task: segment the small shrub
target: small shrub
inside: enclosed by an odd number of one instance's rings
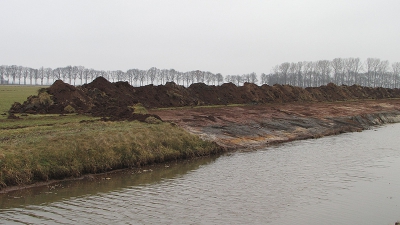
[[[38,96],[40,104],[45,105],[52,105],[54,103],[52,99],[51,100],[51,95],[46,92],[40,92]]]
[[[75,108],[70,105],[69,105],[65,107],[64,110],[65,112],[70,113],[75,113],[76,112]]]
[[[47,93],[47,88],[39,88],[38,91],[38,95],[42,94],[43,93]]]
[[[145,119],[146,124],[147,123],[152,124],[161,124],[159,123],[163,122],[158,119],[152,116],[148,117]]]
[[[146,108],[140,103],[138,103],[134,105],[130,108],[133,108],[134,112],[132,113],[137,114],[148,114],[148,112]]]

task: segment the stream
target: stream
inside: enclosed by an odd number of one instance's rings
[[[95,180],[87,179],[54,183],[44,186],[0,194],[0,224],[199,224],[370,224],[393,224],[400,219],[400,124],[392,124],[357,133],[349,133],[317,139],[299,141],[268,147],[255,151],[237,151],[218,156],[203,158],[180,162],[167,163],[138,170],[128,170],[98,175]]]

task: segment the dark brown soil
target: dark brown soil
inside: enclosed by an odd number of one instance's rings
[[[63,114],[72,112],[90,114],[94,116],[107,117],[113,120],[125,119],[132,120],[143,120],[151,115],[140,115],[133,112],[132,105],[140,103],[147,108],[155,108],[212,105],[243,104],[279,103],[302,102],[329,102],[368,99],[400,98],[400,89],[373,88],[357,86],[337,86],[331,83],[326,86],[307,88],[295,87],[287,85],[276,85],[272,86],[266,85],[258,86],[254,84],[248,83],[238,87],[230,82],[219,86],[209,86],[202,83],[193,84],[186,88],[171,82],[160,86],[149,85],[141,87],[133,87],[127,82],[121,82],[111,83],[101,76],[90,83],[75,87],[59,80],[45,90],[51,97],[51,101],[44,101],[42,96],[30,96],[23,104],[15,103],[10,109],[9,113],[42,113]]]

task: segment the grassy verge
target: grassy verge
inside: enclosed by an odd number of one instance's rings
[[[154,124],[135,122],[110,122],[94,121],[76,122],[74,116],[70,116],[70,122],[46,124],[50,117],[44,117],[42,126],[34,125],[0,129],[0,188],[12,185],[30,184],[39,181],[45,181],[51,179],[60,179],[68,177],[76,177],[89,173],[98,173],[121,168],[136,167],[148,164],[173,160],[207,155],[215,153],[220,150],[216,144],[204,141],[198,137],[190,134],[183,130],[168,123]],[[23,123],[29,123],[29,119]]]
[[[61,179],[69,177],[77,177],[89,173],[97,173],[122,168],[137,167],[148,164],[213,154],[221,150],[216,144],[204,141],[198,137],[190,134],[180,128],[167,123],[154,124],[135,122],[104,122],[92,117],[81,115],[70,115],[66,116],[52,115],[32,115],[24,116],[18,115],[22,119],[6,119],[7,115],[0,115],[0,189],[9,186],[29,184],[39,181],[46,181],[52,179]],[[0,114],[7,112],[14,102],[24,102],[29,95],[37,94],[40,87],[36,86],[0,86]]]

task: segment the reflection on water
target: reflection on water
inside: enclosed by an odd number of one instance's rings
[[[253,152],[238,152],[216,158],[206,158],[184,163],[172,164],[168,167],[162,166],[140,174],[124,171],[123,173],[105,174],[95,181],[62,182],[53,189],[48,187],[10,193],[0,197],[0,223],[15,224],[23,223],[46,224],[106,224],[110,223],[135,224],[319,224],[391,224],[400,219],[400,155],[398,135],[400,131],[400,123],[378,129],[313,140],[298,141]]]
[[[202,166],[206,165],[214,161],[217,156],[207,157],[192,160],[166,163],[143,168],[142,169],[126,170],[102,174],[95,176],[91,176],[87,179],[57,182],[44,186],[36,187],[12,192],[4,194],[0,194],[0,209],[29,205],[33,205],[53,202],[63,200],[74,197],[93,195],[115,191],[134,186],[147,185],[158,182],[165,179],[172,179],[183,175]]]

